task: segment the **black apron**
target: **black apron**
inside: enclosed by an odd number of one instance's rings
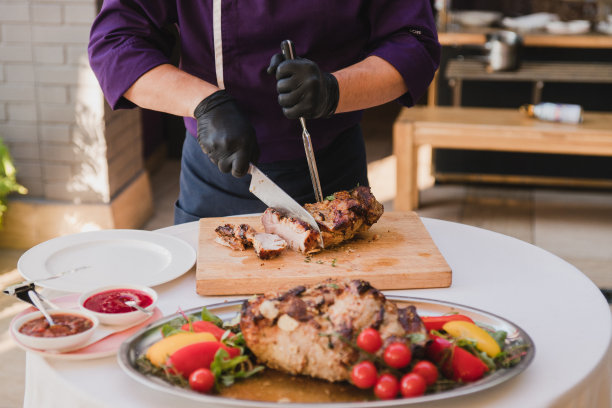
[[[201,218],[265,212],[267,206],[249,191],[251,176],[247,175],[238,179],[229,174],[221,173],[217,166],[212,163],[191,134],[187,133],[183,146],[180,179],[180,193],[175,205],[175,224],[196,221]],[[329,146],[316,152],[316,159],[323,195],[326,196],[338,191],[351,189],[358,185],[368,185],[365,146],[360,126],[357,125],[339,135]],[[306,158],[258,164],[258,168],[300,204],[316,202]]]

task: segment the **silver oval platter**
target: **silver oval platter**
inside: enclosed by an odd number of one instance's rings
[[[415,305],[420,316],[437,316],[452,313],[459,313],[469,316],[480,325],[487,326],[494,330],[503,330],[507,332],[506,344],[526,344],[526,353],[518,364],[508,369],[499,369],[480,380],[448,390],[413,398],[402,398],[384,401],[307,403],[301,402],[274,402],[275,407],[312,407],[316,406],[357,408],[364,407],[395,407],[451,398],[479,392],[505,382],[524,371],[534,359],[535,347],[532,340],[527,333],[515,324],[499,316],[477,309],[449,302],[411,297],[386,295],[386,298],[401,306]],[[137,367],[137,359],[146,352],[147,348],[161,338],[160,328],[165,324],[182,316],[178,313],[159,320],[130,337],[122,344],[118,353],[118,362],[122,369],[135,380],[153,389],[175,395],[179,397],[206,403],[212,406],[235,407],[269,407],[272,401],[258,401],[203,394],[170,383],[158,377],[142,374]],[[225,321],[229,321],[239,313],[243,300],[207,305],[208,310]],[[186,316],[200,315],[202,308],[195,308],[184,312]],[[267,371],[263,371],[259,376],[265,376]]]

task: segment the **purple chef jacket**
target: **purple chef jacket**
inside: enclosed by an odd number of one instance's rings
[[[92,28],[89,47],[90,62],[112,109],[134,107],[122,95],[139,77],[154,67],[168,62],[174,38],[163,27],[174,24],[180,32],[181,69],[210,83],[223,87],[235,98],[254,126],[261,152],[260,163],[304,157],[299,121],[285,118],[277,101],[275,78],[265,72],[273,55],[278,52],[281,40],[290,39],[294,42],[297,55],[315,61],[323,71],[332,72],[360,61],[370,55],[376,55],[393,65],[404,78],[409,91],[398,100],[409,107],[425,92],[439,64],[440,50],[429,0],[205,0],[105,0]],[[339,114],[327,119],[309,120],[308,125],[315,150],[325,147],[341,132],[357,124],[362,117],[359,111]],[[196,121],[185,117],[186,129],[196,136]]]

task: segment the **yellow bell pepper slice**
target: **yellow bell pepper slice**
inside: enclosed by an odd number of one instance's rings
[[[216,342],[217,340],[213,334],[205,332],[180,332],[178,333],[165,337],[152,345],[147,349],[146,356],[155,366],[160,366],[164,364],[169,356],[179,349],[186,346],[194,343],[210,341]]]
[[[484,330],[473,323],[464,321],[451,321],[444,324],[443,328],[447,333],[456,338],[464,339],[474,341],[476,344],[476,348],[484,352],[490,357],[494,357],[501,352],[500,346],[498,344],[489,333]]]

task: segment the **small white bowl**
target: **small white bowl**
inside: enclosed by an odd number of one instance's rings
[[[29,348],[53,351],[65,351],[77,349],[81,345],[85,345],[99,325],[99,320],[93,314],[71,309],[56,309],[47,311],[53,319],[53,315],[64,314],[68,314],[80,316],[88,319],[93,322],[93,326],[85,331],[71,335],[56,337],[38,337],[25,334],[18,330],[26,323],[39,317],[43,317],[42,313],[38,311],[26,314],[16,319],[11,328],[13,334],[18,341]]]
[[[84,306],[85,301],[96,294],[108,291],[124,289],[128,289],[140,291],[145,293],[152,298],[152,304],[143,309],[152,312],[155,307],[158,297],[158,296],[156,291],[146,286],[125,284],[126,285],[115,285],[102,287],[81,294],[78,302],[80,307],[87,312],[97,317],[102,324],[116,326],[125,326],[132,325],[147,319],[150,315],[138,310],[122,313],[104,313],[90,310]]]

